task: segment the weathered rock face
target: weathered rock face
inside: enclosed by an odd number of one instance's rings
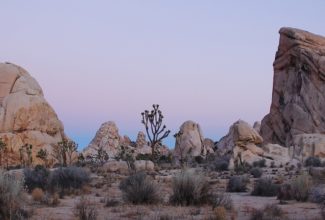
[[[290,146],[290,155],[294,158],[298,159],[302,161],[307,158],[311,156],[319,157],[320,159],[325,160],[325,135],[323,134],[300,134],[294,136],[292,146]]]
[[[116,156],[118,152],[120,145],[122,139],[119,134],[118,128],[114,122],[110,121],[103,123],[100,127],[95,136],[88,146],[83,151],[86,156],[89,155],[94,155],[96,154],[98,149],[101,148],[107,152],[110,158],[112,158]]]
[[[0,136],[12,153],[10,156],[11,164],[19,164],[19,148],[25,144],[33,144],[33,160],[37,163],[36,153],[41,149],[47,149],[50,153],[52,150],[52,146],[61,141],[65,136],[63,126],[61,122],[52,108],[45,99],[41,88],[35,79],[24,69],[16,65],[8,63],[0,63]]]
[[[204,144],[204,138],[201,130],[200,125],[192,121],[185,121],[180,128],[179,135],[176,139],[175,149],[174,152],[174,156],[179,159],[183,159],[187,156],[193,156],[191,157],[200,156],[204,156],[209,152],[213,151],[213,149],[207,149],[207,148]]]
[[[273,85],[272,102],[269,114],[263,119],[261,127],[261,134],[265,143],[274,143],[289,147],[297,144],[297,135],[306,134],[325,134],[325,42],[325,38],[305,31],[291,28],[282,28],[280,31],[280,40],[274,63],[274,78]],[[324,153],[324,147],[320,147]]]
[[[141,131],[140,131],[137,136],[136,142],[136,146],[137,148],[141,148],[147,146],[148,146],[146,139],[146,135]]]
[[[262,143],[263,139],[255,129],[246,122],[242,120],[239,120],[233,124],[230,128],[228,134],[219,141],[217,145],[218,151],[222,154],[224,154],[233,150],[234,146],[244,146],[248,144],[250,144],[257,145]]]
[[[266,161],[266,165],[270,166],[272,162],[275,166],[284,165],[292,160],[289,154],[289,149],[276,144],[268,144],[260,148],[261,143],[263,142],[263,138],[259,135],[257,131],[245,121],[239,120],[233,124],[230,128],[229,133],[219,141],[217,145],[218,149],[218,153],[221,155],[229,155],[231,156],[229,168],[234,168],[235,161],[244,161],[250,164],[263,159]]]

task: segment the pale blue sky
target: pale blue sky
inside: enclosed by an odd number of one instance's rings
[[[116,122],[122,135],[126,134],[134,139],[138,131],[142,129],[140,112],[156,103],[160,104],[165,115],[166,125],[175,133],[183,121],[191,119],[201,124],[205,136],[217,140],[227,133],[229,126],[239,118],[252,123],[263,118],[270,108],[273,72],[272,66],[279,39],[278,31],[280,27],[289,26],[303,29],[325,36],[325,2],[320,0],[308,1],[297,0],[249,1],[200,1],[188,0],[140,1],[128,0],[105,1],[59,0],[54,1],[34,0],[23,1],[13,0],[8,1],[0,0],[1,33],[0,38],[0,62],[8,61],[15,63],[27,69],[40,83],[47,99],[54,108],[65,125],[66,133],[83,147],[89,143],[102,122],[112,120]],[[172,136],[165,142],[171,147],[175,144]]]

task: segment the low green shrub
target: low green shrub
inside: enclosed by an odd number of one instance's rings
[[[209,184],[205,177],[199,174],[189,171],[183,171],[175,176],[173,180],[173,184],[172,186],[173,192],[170,199],[170,203],[177,205],[199,205],[206,204],[211,202],[211,189]]]
[[[260,168],[266,167],[266,160],[264,159],[260,159],[262,160],[254,161],[253,163],[253,167],[262,167]]]
[[[65,192],[69,191],[72,189],[80,189],[86,184],[90,181],[89,174],[87,171],[82,168],[78,167],[61,167],[51,172],[49,177],[48,184],[49,189],[53,192],[57,190],[60,192],[61,196],[63,196]]]
[[[262,176],[263,172],[263,170],[262,169],[258,167],[255,167],[250,170],[251,176],[252,174],[254,178],[258,178]]]
[[[246,192],[247,190],[247,185],[249,182],[249,178],[246,176],[242,175],[240,176],[232,176],[229,180],[228,184],[227,185],[227,191],[230,192]]]
[[[140,172],[135,174],[134,174],[121,181],[119,188],[120,188],[123,194],[123,199],[128,202],[130,202],[134,204],[152,204],[156,203],[160,201],[160,197],[157,186],[154,183],[144,172]]]
[[[263,178],[258,179],[254,186],[254,188],[252,192],[252,195],[257,196],[263,196],[268,197],[277,196],[278,192],[278,190],[279,186],[273,183],[271,178],[267,177]]]

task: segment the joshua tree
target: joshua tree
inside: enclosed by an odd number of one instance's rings
[[[156,149],[158,144],[165,138],[169,135],[170,131],[171,130],[164,130],[166,129],[166,125],[162,125],[162,122],[164,117],[162,113],[159,109],[159,105],[153,105],[153,110],[150,111],[146,110],[145,111],[141,113],[142,117],[142,121],[140,121],[144,124],[148,138],[149,138],[150,146],[152,149],[152,155],[154,159],[158,159],[156,157],[159,153],[157,149]]]
[[[2,156],[4,153],[6,148],[6,144],[3,142],[1,138],[0,139],[0,167],[2,164]]]
[[[185,148],[180,146],[179,141],[180,143],[180,138],[183,133],[180,130],[178,133],[174,134],[174,136],[176,140],[176,146],[178,146],[177,150],[179,151],[177,152],[179,155],[179,161],[182,167],[184,167],[184,163],[185,163],[187,158],[186,157],[186,152],[184,152],[185,150]]]
[[[97,160],[101,163],[99,164],[104,164],[109,158],[109,156],[105,150],[104,150],[102,146],[100,147],[99,147],[97,151],[96,160]]]
[[[44,149],[40,149],[37,153],[36,157],[41,159],[44,163],[46,168],[47,166],[48,168],[48,151],[46,149],[42,150]]]
[[[25,146],[27,154],[28,159],[27,164],[29,166],[31,166],[32,162],[33,162],[32,151],[33,146],[28,144],[25,145]]]
[[[69,158],[69,165],[71,165],[73,161],[73,156],[77,151],[78,146],[74,141],[66,140],[68,139],[63,139],[63,140],[53,147],[53,152],[52,156],[63,166],[67,166],[67,161]]]

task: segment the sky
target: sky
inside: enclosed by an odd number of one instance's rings
[[[325,0],[285,0],[260,1],[256,0],[239,1],[195,0],[117,0],[113,1],[59,0],[54,1],[34,0],[23,1],[15,0],[0,0],[0,16],[1,26],[0,43],[0,62],[10,62],[22,66],[39,82],[49,103],[55,110],[64,125],[66,134],[79,144],[80,149],[87,146],[102,123],[108,121],[115,121],[119,129],[120,135],[127,135],[135,141],[138,131],[144,131],[140,113],[146,109],[151,109],[152,104],[160,104],[166,126],[171,130],[171,134],[176,133],[183,122],[192,120],[200,124],[204,136],[217,141],[228,132],[230,126],[240,118],[252,124],[256,121],[261,121],[269,111],[271,101],[273,73],[272,65],[279,40],[278,30],[282,27],[295,27],[325,36]],[[170,147],[174,146],[174,139],[172,135],[163,142]]]

